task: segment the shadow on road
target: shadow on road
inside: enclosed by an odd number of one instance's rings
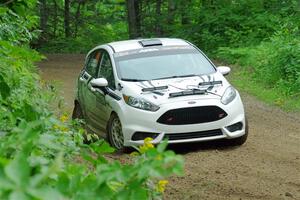
[[[237,148],[239,148],[239,146],[234,146],[230,144],[228,140],[215,140],[217,141],[198,142],[189,143],[173,144],[168,145],[167,149],[169,150],[173,150],[175,153],[180,154],[187,154],[187,153],[200,151],[211,150],[228,151],[233,150]]]

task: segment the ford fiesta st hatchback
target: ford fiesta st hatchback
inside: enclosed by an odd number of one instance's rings
[[[112,146],[118,149],[122,149],[127,146],[133,146],[142,144],[144,139],[148,137],[153,138],[153,143],[158,143],[165,139],[170,143],[182,143],[223,139],[227,139],[235,144],[240,145],[246,141],[248,133],[248,128],[243,105],[238,92],[224,77],[230,72],[230,68],[224,66],[216,67],[201,50],[189,42],[181,39],[159,38],[157,39],[145,39],[114,42],[98,46],[93,49],[87,54],[84,66],[78,78],[73,118],[80,118],[85,119],[87,128],[94,132],[107,137]]]

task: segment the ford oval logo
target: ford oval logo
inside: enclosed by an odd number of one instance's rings
[[[188,104],[195,104],[197,102],[193,101],[189,101]]]

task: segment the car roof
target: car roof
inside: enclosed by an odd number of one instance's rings
[[[189,45],[191,44],[184,40],[175,38],[150,38],[146,39],[140,39],[128,40],[113,42],[106,44],[109,46],[115,51],[113,52],[119,52],[133,50],[137,49],[141,49],[147,47],[146,45],[143,45],[143,42],[153,42],[150,46],[155,46],[155,44],[163,46],[191,46]]]

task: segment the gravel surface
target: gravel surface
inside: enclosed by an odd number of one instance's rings
[[[300,114],[295,114],[287,113],[277,108],[269,106],[257,100],[253,97],[243,93],[242,96],[245,106],[249,124],[249,136],[247,141],[243,146],[237,147],[231,147],[222,142],[196,143],[172,146],[169,148],[183,155],[185,159],[185,175],[182,177],[170,177],[165,199],[175,200],[194,199],[266,199],[274,200],[279,199],[300,199]],[[83,65],[84,55],[74,54],[53,54],[47,55],[48,59],[37,64],[41,70],[42,79],[49,81],[60,81],[62,86],[61,93],[65,97],[67,111],[71,113],[73,104],[75,81],[80,70]]]

